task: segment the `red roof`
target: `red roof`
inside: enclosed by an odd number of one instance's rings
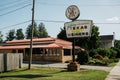
[[[33,39],[33,42],[37,42],[48,41],[54,41],[56,39],[52,38],[48,37],[49,38],[37,38]],[[8,41],[5,43],[21,43],[26,42],[30,42],[30,39],[25,39],[21,40],[16,40]]]
[[[51,37],[47,38],[39,38],[33,39],[33,43],[36,43],[34,44],[33,44],[33,48],[61,48],[68,49],[72,49],[72,42],[66,41],[61,39],[49,38]],[[0,46],[0,50],[9,49],[21,49],[30,48],[30,39],[26,39],[22,40],[19,40],[7,41],[4,46]],[[83,49],[77,46],[74,47],[77,49]],[[39,43],[42,42],[44,43]],[[29,44],[26,44],[27,43]]]
[[[29,46],[0,46],[0,50],[6,50],[9,49],[7,50],[14,49],[24,49],[28,47]]]

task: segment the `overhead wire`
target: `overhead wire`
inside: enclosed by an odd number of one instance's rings
[[[0,11],[2,11],[16,7],[21,6],[23,4],[27,3],[28,5],[28,1],[24,1],[24,2],[17,3],[9,6],[4,7],[0,7]]]
[[[26,21],[15,24],[8,26],[7,26],[0,28],[0,30],[3,29],[9,28],[20,25],[30,22],[32,20],[27,20],[29,21]],[[47,22],[58,23],[65,23],[65,21],[61,21],[49,20],[34,20],[37,21]],[[120,24],[120,23],[93,23],[96,24]]]
[[[10,0],[10,2],[4,3],[3,4],[2,3],[0,4],[1,7],[5,7],[6,6],[12,5],[17,3],[23,1],[23,0],[15,0],[15,1],[12,1]],[[24,1],[26,1],[24,0]]]
[[[82,4],[78,6],[88,7],[92,6],[90,7],[95,6],[113,6],[111,7],[116,6],[120,6],[120,4],[84,4],[86,5]],[[53,3],[42,2],[38,1],[37,4],[47,5],[50,6],[48,5],[53,6],[63,6],[67,4]]]
[[[0,17],[6,15],[17,11],[22,9],[31,5],[32,4],[28,4],[26,5],[21,7],[10,11],[2,14],[0,14]]]
[[[20,25],[30,22],[31,22],[31,20],[27,20],[29,21],[26,21],[15,24],[8,26],[7,26],[0,28],[0,30],[2,30],[8,28],[9,28]]]

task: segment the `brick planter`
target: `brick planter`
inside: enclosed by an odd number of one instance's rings
[[[80,64],[79,64],[76,62],[71,62],[71,63],[67,65],[67,70],[70,71],[79,71],[80,69]]]

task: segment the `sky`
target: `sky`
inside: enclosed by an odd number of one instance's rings
[[[115,33],[115,39],[120,40],[120,0],[35,0],[35,20],[37,24],[42,23],[40,22],[44,23],[45,27],[47,31],[50,36],[56,38],[58,33],[60,32],[60,28],[63,28],[65,22],[69,22],[72,21],[66,18],[65,13],[66,9],[71,5],[75,5],[79,8],[80,12],[80,16],[79,16],[78,20],[93,20],[93,22],[97,27],[98,25],[99,29],[100,35],[112,35],[114,31]],[[24,33],[25,33],[26,29],[31,22],[30,20],[32,19],[32,10],[31,12],[32,6],[32,0],[1,0],[0,5],[0,30],[4,36],[4,38],[6,37],[6,33],[10,32],[8,31],[12,29],[18,30],[16,29],[22,28]]]

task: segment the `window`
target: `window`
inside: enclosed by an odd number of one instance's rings
[[[65,56],[69,56],[71,54],[70,49],[64,49],[64,54]]]

